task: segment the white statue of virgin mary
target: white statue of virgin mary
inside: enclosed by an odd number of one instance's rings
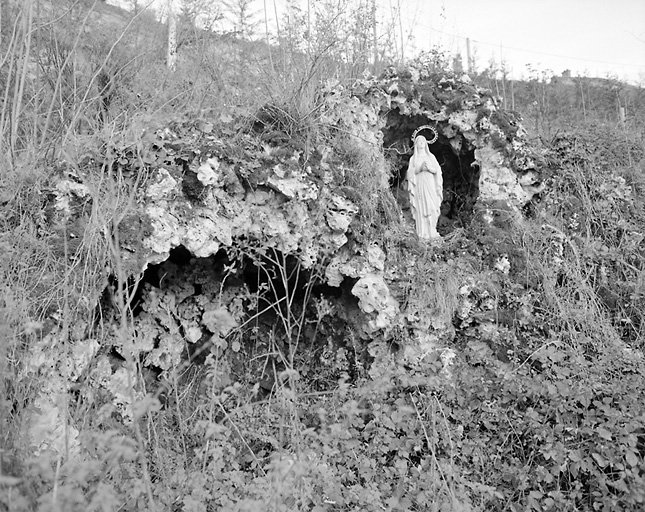
[[[416,225],[416,232],[420,238],[426,239],[441,238],[436,228],[440,213],[440,209],[443,198],[443,181],[441,168],[437,160],[429,150],[426,138],[418,135],[414,140],[414,151],[409,163],[407,174],[409,196],[412,215]]]

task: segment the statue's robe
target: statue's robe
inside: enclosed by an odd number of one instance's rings
[[[436,159],[429,150],[426,138],[422,136],[417,136],[414,142],[414,152],[410,160],[407,173],[408,189],[412,214],[416,227],[416,232],[420,238],[429,239],[441,237],[436,228],[440,213],[440,209],[443,198],[443,181],[441,167]]]

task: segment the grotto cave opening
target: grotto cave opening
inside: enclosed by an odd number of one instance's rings
[[[409,162],[412,152],[413,142],[410,137],[418,127],[425,125],[437,126],[438,139],[428,147],[442,168],[443,180],[443,200],[437,229],[442,236],[457,228],[467,226],[471,221],[475,204],[479,195],[479,182],[480,170],[475,158],[474,150],[462,134],[453,128],[447,130],[443,123],[438,124],[422,115],[403,115],[397,110],[392,110],[386,116],[385,126],[382,130],[385,155],[391,169],[390,188],[404,211],[409,211],[406,175]],[[444,134],[453,132],[454,136],[448,137]]]
[[[357,318],[356,298],[351,295],[351,281],[336,287],[326,285],[323,278],[324,266],[320,265],[313,270],[303,268],[298,259],[270,247],[256,248],[249,240],[236,240],[234,245],[207,257],[196,257],[183,246],[173,248],[164,262],[148,266],[139,280],[131,280],[129,293],[135,298],[131,303],[132,345],[142,368],[159,378],[178,368],[200,368],[211,354],[218,360],[225,357],[233,379],[248,380],[249,374],[264,377],[269,359],[274,362],[269,367],[305,367],[314,374],[329,351],[336,352],[350,338],[347,333],[349,323]],[[113,346],[112,353],[124,362],[131,347],[125,347],[117,336],[107,343]],[[119,322],[119,314],[113,301],[101,315],[116,327]],[[354,359],[348,357],[346,365],[354,366]]]

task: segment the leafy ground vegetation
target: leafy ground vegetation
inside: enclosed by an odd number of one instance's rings
[[[394,198],[384,192],[366,153],[329,128],[323,99],[331,76],[349,88],[361,61],[347,37],[298,46],[297,33],[274,47],[184,29],[176,73],[167,73],[159,50],[163,32],[145,11],[132,18],[115,9],[90,10],[80,2],[61,2],[60,11],[35,2],[2,8],[1,119],[0,240],[0,510],[79,511],[145,510],[330,511],[624,511],[645,509],[645,161],[642,119],[631,128],[600,117],[571,125],[558,117],[560,131],[532,133],[545,162],[546,188],[518,219],[501,207],[486,224],[476,214],[431,250],[415,240]],[[324,161],[334,173],[332,183],[358,206],[348,243],[377,242],[397,275],[394,293],[407,312],[445,336],[436,349],[418,352],[416,334],[405,328],[366,337],[346,290],[322,285],[326,260],[307,266],[259,238],[235,240],[228,251],[199,259],[178,248],[139,278],[136,242],[147,234],[130,219],[151,166],[181,169],[207,150],[254,178],[253,166],[263,159],[289,166]],[[91,201],[70,205],[55,203],[63,175],[90,189]],[[69,425],[46,450],[32,440],[51,436],[52,425]],[[187,352],[172,353],[178,333],[194,341]],[[75,224],[58,222],[66,208],[85,212]],[[62,394],[41,394],[59,385],[52,374],[75,384]],[[435,72],[452,77],[444,62],[434,54]],[[199,181],[193,179],[184,193],[200,198]],[[258,124],[264,127],[261,145],[250,143]],[[234,196],[239,185],[232,177],[223,186]],[[345,54],[325,54],[327,48],[344,47]],[[56,396],[59,403],[43,403],[42,396]],[[327,161],[318,147],[334,149]],[[210,334],[206,344],[197,317]]]

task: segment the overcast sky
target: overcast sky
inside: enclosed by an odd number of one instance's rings
[[[466,37],[471,39],[471,49],[476,55],[478,68],[484,68],[492,59],[499,63],[502,58],[514,78],[528,76],[527,65],[559,74],[569,68],[574,76],[580,75],[605,77],[609,75],[645,85],[645,0],[377,0],[380,17],[390,20],[400,4],[402,14],[402,26],[406,42],[405,51],[406,57],[413,56],[416,52],[437,46],[450,53],[461,52],[466,58]],[[275,6],[280,14],[287,0],[254,0],[256,9],[262,12],[265,1],[271,17]],[[141,4],[154,1],[160,6],[168,0],[139,0]],[[108,0],[109,3],[118,4],[129,0]],[[308,0],[299,0],[305,8]]]
[[[418,47],[427,48],[429,44],[438,44],[451,51],[465,51],[465,38],[470,37],[481,65],[485,65],[492,57],[499,61],[500,52],[514,73],[525,73],[527,63],[550,69],[558,74],[565,69],[592,76],[605,76],[609,74],[645,83],[645,0],[401,0],[401,4],[415,10],[414,18],[410,17],[408,23]],[[382,0],[382,4],[396,4],[396,0]]]

